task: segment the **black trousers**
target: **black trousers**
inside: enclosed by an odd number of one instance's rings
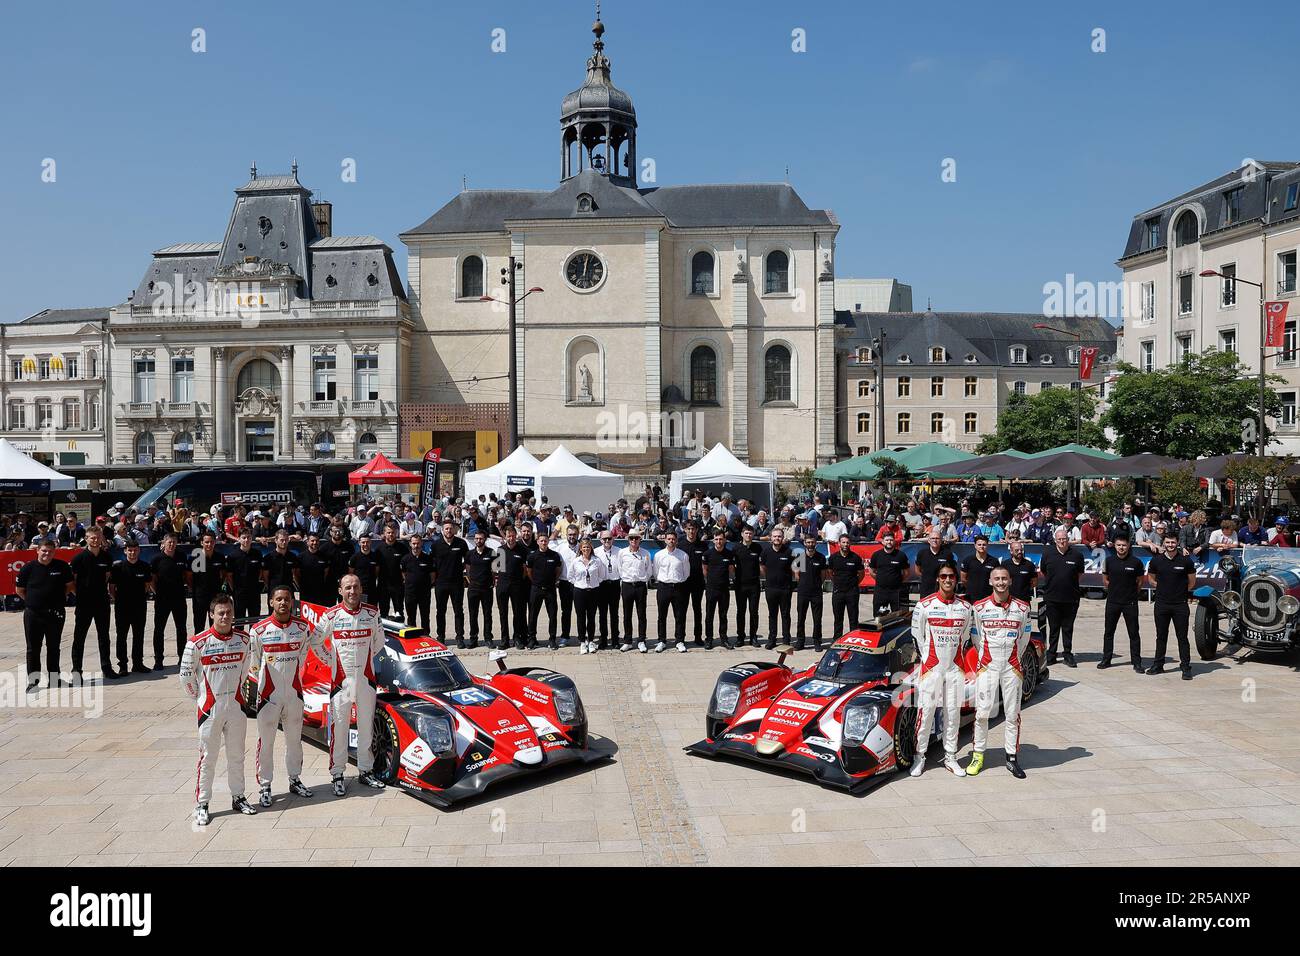
[[[617,645],[619,641],[619,617],[620,581],[602,581],[598,589],[600,597],[599,612],[600,646],[605,648],[607,640],[611,645]]]
[[[558,616],[557,611],[557,591],[553,588],[543,589],[532,587],[529,598],[528,627],[528,637],[530,643],[535,643],[538,635],[537,630],[538,619],[541,607],[545,605],[548,615],[548,636],[550,641],[555,641],[557,637]]]
[[[116,631],[116,654],[120,670],[126,668],[128,659],[126,638],[129,629],[132,636],[130,662],[136,665],[143,664],[144,639],[147,605],[143,600],[127,604],[117,603],[114,608]]]
[[[1190,649],[1188,635],[1190,612],[1186,602],[1181,602],[1175,605],[1167,606],[1156,604],[1154,608],[1156,635],[1154,658],[1155,664],[1163,664],[1166,656],[1169,626],[1172,621],[1177,642],[1181,669],[1185,671],[1190,670]]]
[[[775,641],[777,634],[778,614],[780,618],[782,640],[788,644],[791,640],[791,604],[792,592],[787,589],[769,589],[765,591],[768,611],[768,635],[769,641]]]
[[[446,613],[448,602],[452,605],[455,624],[455,635],[458,642],[464,639],[464,586],[460,583],[441,585],[435,583],[434,590],[436,595],[437,611],[437,637],[441,642],[446,634]]]
[[[902,589],[882,589],[876,586],[872,593],[872,616],[877,617],[884,613],[905,608],[902,595]]]
[[[647,622],[647,582],[621,582],[620,587],[620,594],[623,605],[623,623],[624,639],[630,643],[632,639],[632,616],[635,609],[638,620],[638,641],[644,642],[646,638]]]
[[[716,615],[718,623],[717,635],[720,639],[725,640],[727,635],[727,621],[730,604],[730,592],[726,587],[716,588],[706,588],[705,597],[706,612],[705,617],[705,635],[710,641],[714,636],[714,620]]]
[[[755,586],[739,586],[735,589],[736,599],[736,632],[739,639],[756,638],[759,626],[759,589]],[[745,625],[748,616],[748,627]]]
[[[262,616],[260,590],[251,590],[236,591],[234,596],[235,618],[258,618]]]
[[[574,599],[574,588],[571,582],[561,580],[557,583],[557,587],[560,605],[561,625],[560,636],[567,639],[571,636],[571,627]]]
[[[685,641],[686,623],[685,619],[689,598],[689,594],[686,583],[667,583],[659,582],[656,587],[657,601],[657,634],[659,642],[667,644],[667,619],[670,608],[674,616],[674,642],[681,643]]]
[[[65,620],[66,612],[62,609],[41,610],[26,608],[24,612],[24,627],[26,642],[26,654],[27,672],[29,676],[37,674],[41,671],[41,656],[42,644],[45,649],[46,669],[51,676],[51,681],[57,681],[60,667],[61,638]]]
[[[210,622],[210,604],[216,593],[210,594],[195,594],[192,599],[193,625],[196,634],[206,628]]]
[[[403,613],[404,605],[404,586],[400,583],[395,585],[391,583],[387,585],[382,584],[378,585],[378,605],[381,617],[395,616],[399,616]]]
[[[412,627],[420,626],[428,632],[430,623],[430,612],[432,596],[432,592],[427,589],[415,591],[409,590],[404,593],[405,618],[407,626]],[[437,637],[442,641],[442,631],[440,627]]]
[[[693,638],[697,644],[701,643],[703,631],[703,616],[702,609],[705,590],[705,584],[704,579],[690,580],[683,585],[687,593],[693,616]]]
[[[1048,655],[1056,654],[1059,639],[1064,653],[1072,653],[1072,641],[1074,624],[1079,608],[1079,602],[1066,602],[1045,600],[1044,604],[1049,635]]]
[[[820,647],[822,640],[822,623],[823,595],[820,590],[812,593],[799,592],[797,600],[797,634],[795,646],[801,649],[805,643],[805,622],[807,614],[811,610],[813,620],[812,633],[814,645]]]
[[[577,631],[579,641],[584,643],[595,640],[597,612],[601,600],[597,585],[593,588],[573,588],[574,608],[577,620]]]
[[[496,597],[500,628],[502,648],[509,646],[513,635],[515,647],[521,648],[526,645],[529,634],[528,611],[528,588],[522,584],[518,584],[513,587],[497,588]]]
[[[172,594],[159,594],[155,596],[153,638],[155,661],[161,663],[164,659],[164,643],[165,629],[169,618],[174,622],[176,630],[176,644],[178,663],[188,639],[186,616],[186,601],[183,591]]]
[[[83,669],[84,645],[92,623],[96,628],[101,670],[107,671],[112,669],[112,656],[110,638],[110,605],[106,600],[78,602],[74,610],[74,631],[72,647],[72,670],[80,673]]]
[[[1103,660],[1108,660],[1113,656],[1115,631],[1121,618],[1124,620],[1129,638],[1130,656],[1134,665],[1141,662],[1141,644],[1139,631],[1138,604],[1135,600],[1125,604],[1107,602],[1105,609],[1102,656]]]
[[[848,630],[855,630],[859,628],[860,596],[856,586],[847,591],[832,591],[833,641],[839,639],[845,632],[843,625],[847,615]],[[877,613],[874,609],[875,596],[873,593],[873,616]]]
[[[492,618],[492,602],[490,589],[484,588],[469,588],[468,593],[468,610],[470,639],[471,645],[477,644],[479,634],[478,626],[480,614],[482,618],[484,639],[490,643],[493,635]]]

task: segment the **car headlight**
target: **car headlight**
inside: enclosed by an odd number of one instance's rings
[[[1281,612],[1289,617],[1294,615],[1300,611],[1300,600],[1291,595],[1287,594],[1282,596],[1278,602],[1278,608]]]
[[[576,689],[568,688],[558,688],[553,691],[553,699],[559,719],[564,723],[571,724],[578,722],[580,710]]]
[[[729,716],[733,715],[737,706],[740,694],[739,685],[730,682],[724,683],[720,681],[715,690],[714,698],[715,702],[715,714],[719,716]]]
[[[1236,611],[1241,607],[1242,601],[1241,595],[1234,591],[1228,591],[1220,592],[1220,601],[1224,608],[1230,611]]]
[[[862,742],[879,721],[880,711],[879,706],[875,704],[850,704],[845,713],[843,735],[844,739],[858,743]]]
[[[1218,567],[1226,574],[1232,574],[1237,568],[1237,561],[1230,555],[1225,555],[1218,561]]]
[[[436,754],[448,753],[452,750],[454,737],[451,721],[445,714],[427,714],[423,713],[418,715],[416,723],[418,733]]]

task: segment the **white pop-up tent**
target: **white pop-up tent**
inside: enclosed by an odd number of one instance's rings
[[[546,496],[550,504],[557,507],[572,505],[579,515],[584,511],[606,512],[609,505],[623,496],[624,482],[620,475],[601,471],[585,464],[560,444],[541,464],[539,475],[538,497]]]
[[[0,439],[0,491],[21,494],[41,494],[51,491],[74,490],[77,481],[56,471],[28,456],[6,439]]]
[[[743,498],[753,502],[756,507],[770,512],[775,498],[776,475],[772,470],[751,467],[742,463],[720,442],[688,468],[673,471],[670,476],[669,496],[672,503],[680,500],[684,492],[701,490],[715,498],[725,492],[731,494],[733,502]]]
[[[480,495],[496,495],[498,499],[503,498],[507,493],[528,490],[537,493],[538,474],[542,463],[520,444],[504,459],[493,466],[466,474],[464,480],[464,495],[467,501],[475,499]]]

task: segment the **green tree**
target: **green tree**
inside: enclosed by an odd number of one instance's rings
[[[1121,506],[1126,502],[1131,502],[1137,493],[1134,483],[1129,478],[1120,478],[1104,486],[1095,483],[1083,492],[1082,499],[1088,511],[1101,516],[1103,522],[1109,521],[1110,517],[1121,510]]]
[[[878,474],[875,480],[889,485],[893,483],[909,483],[914,481],[914,477],[910,471],[895,458],[887,455],[872,456],[871,462],[878,468]]]
[[[1233,453],[1256,443],[1259,393],[1258,378],[1239,362],[1236,354],[1211,348],[1198,355],[1190,355],[1171,367],[1145,372],[1123,362],[1118,367],[1119,375],[1110,393],[1110,406],[1101,423],[1116,432],[1116,450],[1123,455],[1149,452],[1187,459]],[[1266,412],[1274,417],[1280,412],[1280,399],[1272,388],[1266,390]],[[1271,374],[1268,381],[1283,382],[1283,378]]]
[[[1190,510],[1205,507],[1206,496],[1200,485],[1200,480],[1195,475],[1191,464],[1184,467],[1163,470],[1160,475],[1152,479],[1152,491],[1157,501],[1167,505],[1175,502]]]
[[[1236,507],[1255,511],[1261,495],[1266,506],[1276,500],[1277,492],[1286,482],[1289,474],[1296,463],[1296,458],[1292,456],[1252,457],[1229,462],[1225,469],[1225,477],[1233,482]]]
[[[993,454],[1011,448],[1029,453],[1033,453],[1076,441],[1092,447],[1105,447],[1108,443],[1101,425],[1096,420],[1097,398],[1086,389],[1080,395],[1074,389],[1053,387],[1031,395],[1012,395],[1005,409],[999,414],[995,432],[985,436],[976,450],[981,455]],[[1080,410],[1082,415],[1082,426],[1075,431]]]

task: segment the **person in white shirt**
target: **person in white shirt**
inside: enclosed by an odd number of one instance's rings
[[[827,542],[833,545],[837,545],[840,537],[848,533],[848,528],[838,514],[835,514],[823,524],[820,530],[820,536]]]
[[[623,620],[624,642],[619,648],[620,652],[631,651],[632,614],[635,607],[638,617],[638,650],[642,653],[647,653],[646,638],[647,617],[646,612],[647,588],[652,569],[652,563],[648,553],[640,548],[642,531],[635,526],[628,533],[629,546],[620,553],[618,564],[620,595],[623,605]]]
[[[566,575],[573,589],[574,608],[577,619],[577,628],[581,654],[595,653],[597,649],[595,637],[596,614],[600,600],[600,585],[605,580],[606,565],[595,556],[591,538],[584,538],[579,541],[577,554],[567,562]]]
[[[685,552],[677,548],[677,534],[669,530],[665,536],[665,546],[655,556],[653,561],[657,592],[658,620],[658,641],[654,652],[659,653],[666,649],[668,611],[672,609],[675,620],[676,649],[681,653],[687,653],[685,641],[685,620],[689,597],[689,593],[685,585],[690,573],[689,558]]]
[[[600,636],[598,645],[600,649],[615,648],[619,643],[619,628],[618,615],[620,591],[620,551],[613,546],[613,531],[607,529],[599,532],[600,545],[595,552],[595,556],[604,566],[604,577],[598,590],[599,626]]]
[[[1223,554],[1239,546],[1238,538],[1234,522],[1230,519],[1224,519],[1219,529],[1211,533],[1209,537],[1209,547],[1219,553]]]

